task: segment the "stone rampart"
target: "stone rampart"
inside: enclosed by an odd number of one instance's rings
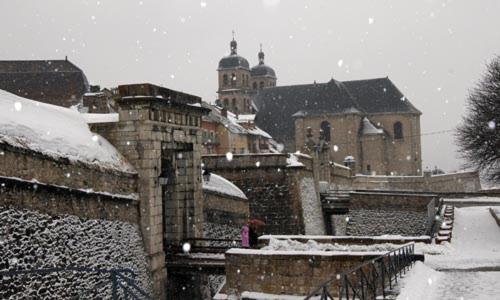
[[[129,196],[137,192],[137,174],[133,173],[127,173],[115,170],[101,168],[63,158],[55,158],[33,151],[15,147],[0,143],[0,176],[7,177],[18,178],[30,181],[34,180],[41,183],[66,187],[76,189],[120,195]]]
[[[437,199],[437,195],[432,194],[388,193],[352,192],[350,195],[350,200],[346,235],[361,236],[395,235],[414,236],[428,235],[433,225],[436,211]]]
[[[100,193],[89,192],[80,190],[11,178],[4,177],[0,177],[0,206],[33,210],[52,215],[72,215],[88,219],[118,220],[136,224],[139,224],[139,217],[138,200],[131,198],[127,198]]]
[[[361,175],[351,176],[348,171],[343,168],[335,166],[331,168],[331,189],[338,189],[367,190],[393,190],[444,193],[476,192],[481,190],[481,186],[478,172],[467,172],[433,175],[427,173],[422,176],[377,176]]]
[[[287,166],[287,154],[252,154],[250,155],[234,155],[230,161],[223,155],[207,155],[202,157],[205,168],[224,177],[232,182],[245,193],[249,200],[250,212],[250,218],[256,218],[267,222],[263,232],[271,234],[304,234],[306,230],[303,203],[304,185],[312,189],[308,193],[314,197],[310,201],[319,201],[317,184],[312,171],[301,165]]]

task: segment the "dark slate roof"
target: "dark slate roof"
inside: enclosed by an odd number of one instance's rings
[[[378,113],[397,112],[421,114],[399,90],[387,76],[383,78],[379,78],[363,80],[345,81],[343,83],[349,91],[356,99],[361,108],[368,113]]]
[[[256,105],[258,110],[255,120],[256,125],[263,129],[280,142],[294,138],[294,122],[293,115],[297,113],[305,115],[332,113],[341,113],[354,110],[359,111],[356,101],[341,82],[332,80],[327,83],[319,84],[300,85],[265,88],[258,93],[254,99]]]
[[[40,60],[38,61],[0,61],[0,89],[2,89],[23,97],[47,103],[68,107],[77,104],[81,100],[84,93],[88,91],[89,87],[87,79],[82,70],[68,60]]]
[[[219,62],[218,69],[223,69],[240,68],[249,69],[249,64],[247,60],[243,57],[236,54],[232,54],[222,58]]]
[[[399,112],[421,114],[404,96],[387,77],[374,79],[340,82],[333,79],[326,83],[263,88],[253,99],[258,110],[255,120],[255,124],[270,134],[279,142],[294,139],[294,117],[338,113],[353,113],[362,114]]]
[[[270,67],[264,64],[259,64],[251,68],[251,76],[269,76],[275,78],[276,78],[276,75],[274,70]]]

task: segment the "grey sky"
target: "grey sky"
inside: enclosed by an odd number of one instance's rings
[[[247,58],[252,65],[256,65],[259,43],[263,43],[267,63],[276,70],[279,85],[319,82],[324,82],[333,77],[339,81],[388,76],[423,114],[421,121],[423,133],[452,129],[457,125],[464,111],[464,101],[468,89],[479,79],[487,61],[500,52],[500,1],[487,0],[477,1],[432,1],[381,1],[209,0],[76,1],[0,0],[0,59],[61,59],[65,56],[82,68],[91,83],[109,87],[125,83],[150,82],[202,96],[206,101],[213,101],[216,96],[217,82],[216,71],[218,60],[229,51],[230,32],[235,29],[239,54]],[[452,135],[448,133],[423,137],[423,165],[433,168],[436,164],[449,172],[459,167]]]

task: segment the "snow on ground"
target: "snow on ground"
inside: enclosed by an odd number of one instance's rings
[[[303,167],[304,165],[305,164],[301,163],[296,155],[292,153],[290,153],[289,156],[286,161],[287,161],[287,167]]]
[[[490,197],[484,196],[486,197],[482,197],[462,198],[446,198],[443,200],[447,203],[448,203],[452,204],[456,202],[460,203],[461,202],[472,203],[476,202],[483,203],[491,203],[491,205],[500,205],[500,197]]]
[[[203,183],[203,189],[232,196],[244,199],[247,199],[246,195],[235,185],[231,182],[223,177],[213,173],[211,173],[210,178],[208,182],[204,180]]]
[[[0,89],[0,143],[6,143],[12,146],[23,148],[42,153],[56,158],[63,157],[72,160],[128,172],[134,171],[132,167],[114,147],[103,138],[91,132],[83,116],[77,111],[66,108],[43,103],[20,97]]]
[[[455,208],[455,221],[452,234],[452,240],[450,244],[449,254],[442,256],[434,256],[426,257],[426,263],[432,267],[439,269],[461,269],[496,266],[500,268],[500,229],[491,215],[487,206],[471,207]]]
[[[425,255],[425,265],[418,263],[401,282],[401,292],[397,299],[405,300],[420,299],[440,300],[455,299],[474,299],[479,300],[498,299],[500,292],[500,229],[489,212],[487,207],[466,207],[462,208],[455,208],[455,221],[451,243],[446,245],[447,251],[442,255]]]

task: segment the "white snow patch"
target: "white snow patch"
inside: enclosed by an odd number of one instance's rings
[[[231,182],[223,177],[213,173],[211,173],[209,182],[203,180],[203,189],[206,190],[215,192],[232,196],[244,199],[247,199],[246,195],[235,185]]]
[[[431,295],[433,294],[436,287],[436,284],[443,275],[439,272],[438,272],[427,266],[421,262],[417,261],[413,268],[411,268],[410,272],[402,279],[400,284],[402,288],[402,291],[397,298],[401,300],[410,300],[431,299]]]
[[[56,158],[63,157],[72,160],[127,172],[134,172],[133,168],[113,146],[103,138],[99,136],[97,142],[93,140],[93,136],[98,136],[91,132],[83,116],[76,111],[66,108],[38,102],[20,97],[0,89],[0,142],[6,143],[12,146],[32,150]],[[21,108],[18,112],[16,108],[20,102]]]
[[[287,161],[287,167],[301,167],[305,165],[299,161],[297,156],[294,154],[290,153],[289,156],[286,161]]]
[[[303,177],[300,182],[300,197],[302,206],[305,228],[305,233],[313,235],[320,235],[325,234],[325,227],[322,210],[321,204],[317,193],[316,194],[315,184],[313,178],[307,177]],[[296,157],[292,154],[291,156]]]
[[[111,123],[118,122],[119,120],[119,114],[117,113],[108,113],[104,114],[94,113],[84,113],[82,115],[85,120],[87,124],[102,123]]]

